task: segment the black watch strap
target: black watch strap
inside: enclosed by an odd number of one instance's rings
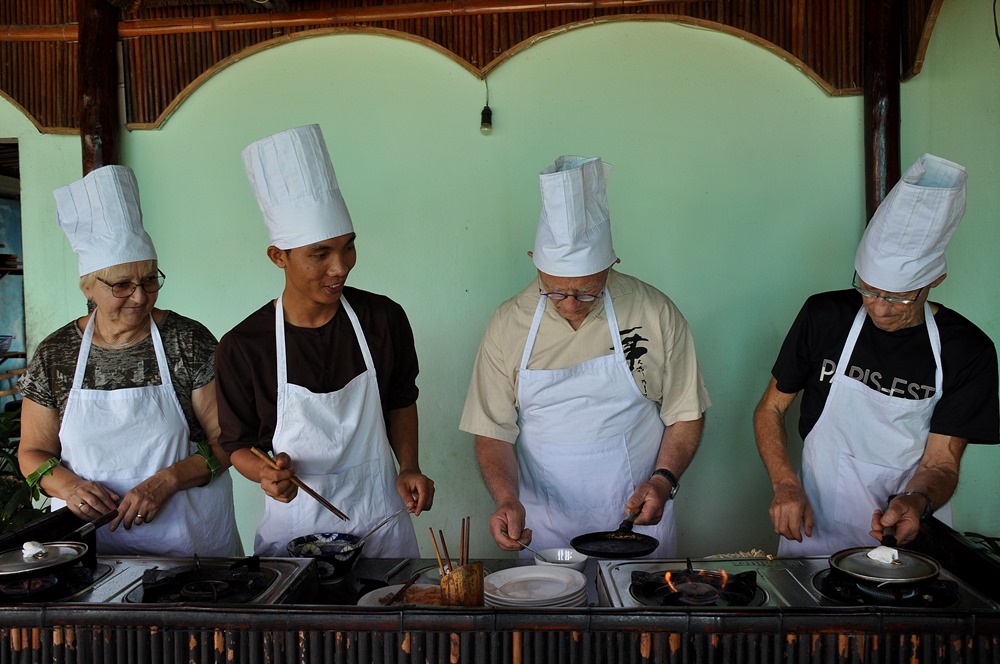
[[[652,476],[660,475],[667,479],[671,484],[671,490],[669,495],[669,499],[674,499],[679,487],[679,482],[676,476],[669,470],[665,468],[659,468],[653,471]]]

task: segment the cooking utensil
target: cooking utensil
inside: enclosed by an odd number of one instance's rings
[[[546,565],[563,567],[580,571],[584,569],[590,556],[585,555],[570,547],[557,547],[536,552],[535,557],[535,565]]]
[[[547,563],[553,563],[554,561],[549,560],[546,556],[531,547],[520,540],[516,540],[519,545],[524,549],[534,554],[542,560]],[[505,530],[501,530],[501,534],[506,537],[510,538],[509,534]]]
[[[408,579],[390,599],[385,605],[388,606],[397,602],[404,597],[407,589],[415,583],[420,578],[420,574],[416,573]]]
[[[350,521],[349,517],[338,509],[310,487],[293,475],[290,479],[291,482],[311,496],[327,509],[343,520]],[[271,468],[279,471],[280,469],[269,455],[255,447],[250,447],[251,451]]]
[[[874,547],[860,547],[843,550],[832,555],[829,560],[831,567],[853,577],[870,582],[885,583],[914,583],[936,578],[940,572],[940,565],[932,558],[918,553],[900,549],[898,553],[898,560],[891,563],[885,563],[869,558],[867,554]]]
[[[117,510],[112,510],[85,524],[67,535],[66,539],[72,541],[83,541],[83,538],[87,537],[97,529],[111,522],[118,514]]]
[[[287,544],[286,549],[291,557],[310,558],[332,566],[332,572],[328,576],[334,580],[342,579],[351,571],[359,558],[364,544],[358,536],[345,533],[315,533],[293,539]]]
[[[112,521],[118,514],[115,509],[90,521],[68,534],[65,541],[53,542],[41,544],[38,554],[24,558],[25,548],[13,549],[0,554],[0,577],[4,582],[17,580],[41,574],[52,574],[66,567],[74,565],[87,553],[89,546],[82,540],[95,530]]]
[[[388,586],[391,579],[411,563],[411,559],[403,559],[384,574],[378,578],[358,578],[361,589],[361,594],[363,595],[375,590]]]
[[[79,561],[88,551],[88,546],[80,542],[53,542],[40,544],[36,554],[25,557],[24,549],[20,548],[10,550],[0,554],[0,578],[4,581],[13,581],[39,574],[51,574],[65,567],[69,567]]]
[[[370,536],[388,523],[394,518],[404,511],[405,507],[398,510],[384,519],[369,531],[361,537],[360,536],[359,541],[355,546],[361,546]],[[352,546],[343,547],[342,552],[348,551]]]
[[[892,526],[883,529],[882,546],[896,548],[898,553],[898,559],[891,562],[884,562],[872,558],[867,554],[877,547],[860,547],[843,550],[833,554],[830,558],[830,567],[852,577],[866,581],[884,584],[914,583],[935,578],[940,574],[940,565],[934,559],[924,555],[898,548]]]
[[[446,568],[442,560],[436,537],[434,536],[433,528],[429,527],[429,531],[432,541],[433,546],[442,578],[450,571],[450,567]]]
[[[616,530],[612,531],[590,533],[578,536],[572,539],[570,545],[582,554],[599,558],[631,558],[644,556],[653,552],[659,545],[659,541],[648,535],[633,532],[634,519],[638,516],[639,511],[633,511],[628,513]]]

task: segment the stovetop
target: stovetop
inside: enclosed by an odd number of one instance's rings
[[[601,606],[655,608],[636,598],[631,589],[634,571],[663,576],[669,571],[682,576],[689,568],[724,573],[731,579],[744,572],[754,572],[756,577],[756,593],[739,609],[769,608],[849,607],[891,605],[892,600],[879,601],[867,598],[864,603],[841,599],[824,584],[830,569],[828,557],[807,557],[803,558],[744,558],[722,559],[599,561],[597,584],[599,602]],[[939,596],[928,608],[969,609],[998,609],[1000,605],[986,597],[946,570],[942,569],[936,583],[948,592],[937,591]],[[684,606],[696,610],[706,608],[714,609],[725,608],[724,604],[710,604],[703,606]],[[674,609],[679,607],[666,606],[661,608]]]
[[[0,603],[17,604],[44,602],[72,603],[199,604],[285,604],[311,601],[319,581],[313,560],[290,558],[260,558],[257,571],[247,572],[247,559],[233,558],[180,558],[129,556],[98,556],[94,567],[79,566],[59,571],[58,587],[49,588],[39,587],[31,592],[18,592],[9,589],[0,593]],[[222,582],[205,579],[220,578],[230,582],[234,575],[241,576],[252,574],[253,583],[230,594],[214,590]],[[180,575],[191,592],[165,591],[163,577]],[[158,580],[158,586],[143,585],[144,574],[149,581]],[[39,579],[26,581],[34,587],[39,585]],[[197,580],[190,577],[197,570]]]

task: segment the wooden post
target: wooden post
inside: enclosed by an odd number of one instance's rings
[[[901,52],[900,43],[900,16],[898,0],[864,0],[863,52],[864,74],[864,113],[866,192],[867,219],[870,220],[878,206],[900,178],[900,89]]]
[[[100,166],[120,163],[119,142],[121,127],[118,91],[118,68],[116,48],[119,10],[106,0],[78,0],[79,44],[78,66],[80,126],[82,145],[83,175]]]

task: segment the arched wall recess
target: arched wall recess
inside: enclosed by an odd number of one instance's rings
[[[831,96],[862,95],[863,0],[708,0],[701,2],[634,0],[551,1],[541,5],[523,0],[471,3],[439,0],[385,4],[378,0],[355,8],[337,0],[295,0],[295,11],[254,10],[239,0],[109,0],[123,9],[118,26],[127,125],[134,128],[159,126],[183,96],[218,69],[257,50],[277,45],[290,39],[342,31],[384,32],[443,50],[473,74],[482,77],[531,44],[563,32],[606,21],[671,21],[736,35],[769,50],[805,73]],[[77,0],[11,0],[10,8],[0,12],[0,40],[0,61],[17,63],[16,67],[0,68],[0,91],[21,106],[43,133],[74,133],[79,127]],[[907,0],[900,8],[901,45],[904,80],[919,72],[942,0]]]
[[[222,70],[258,52],[278,47],[289,42],[339,34],[377,34],[406,40],[421,44],[438,52],[454,61],[475,77],[483,79],[490,73],[518,54],[542,41],[558,37],[570,31],[606,23],[638,20],[633,17],[620,16],[578,22],[552,29],[534,36],[505,51],[503,55],[482,68],[477,68],[451,51],[428,39],[396,31],[377,28],[335,28],[317,29],[281,36],[249,47],[217,63],[202,73],[175,96],[153,122],[131,122],[126,125],[129,129],[156,129],[165,123],[176,109],[203,84]],[[754,35],[717,23],[671,15],[667,16],[644,16],[640,20],[678,23],[721,32],[741,38],[765,49],[784,60],[809,77],[830,96],[839,96],[847,94],[834,88],[807,65],[793,55]]]

